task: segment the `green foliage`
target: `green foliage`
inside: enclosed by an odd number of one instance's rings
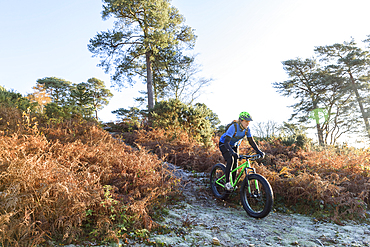
[[[294,144],[298,147],[305,149],[311,144],[312,140],[308,138],[305,132],[306,128],[285,122],[284,122],[282,126],[279,129],[279,139],[281,139],[282,143],[287,146],[291,146]]]
[[[315,47],[315,52],[318,54],[317,58],[305,59],[298,58],[289,60],[283,62],[284,68],[290,77],[288,81],[274,83],[274,87],[284,96],[292,96],[297,100],[295,104],[291,106],[294,110],[291,119],[298,119],[300,123],[305,123],[312,124],[314,118],[320,145],[335,145],[339,137],[346,133],[357,133],[364,130],[370,139],[370,126],[368,109],[370,105],[370,87],[369,78],[370,52],[357,47],[357,44],[353,40],[342,44],[337,43],[332,45]],[[320,118],[319,111],[325,115],[324,118]]]
[[[326,62],[325,66],[331,70],[342,78],[341,82],[342,86],[341,90],[345,95],[352,96],[352,101],[356,103],[351,105],[351,109],[356,111],[347,118],[351,119],[362,118],[364,123],[365,131],[370,139],[370,127],[369,118],[367,110],[370,106],[370,88],[369,77],[370,71],[369,67],[370,63],[370,52],[362,49],[358,47],[354,40],[341,44],[337,43],[333,45],[315,47],[315,50],[319,55],[322,61]]]
[[[82,116],[87,119],[92,117],[95,112],[95,118],[98,119],[97,112],[110,102],[109,100],[113,95],[110,90],[105,88],[104,82],[96,78],[90,78],[87,82],[83,82],[78,84],[72,83],[63,79],[52,77],[46,77],[42,79],[38,79],[36,89],[40,88],[45,91],[50,96],[51,102],[45,105],[45,114],[50,119],[68,119],[76,115]]]
[[[27,110],[34,111],[38,104],[35,102],[31,103],[30,100],[20,94],[13,91],[8,91],[3,87],[0,86],[0,104],[1,104],[8,107],[15,107],[20,109],[21,110],[25,111]]]
[[[64,119],[69,119],[75,115],[83,115],[84,110],[81,105],[86,98],[82,85],[75,85],[70,82],[60,78],[52,77],[44,77],[46,78],[36,80],[38,85],[42,85],[50,97],[51,98],[51,102],[45,105],[44,112],[46,116],[50,119],[61,121]]]
[[[68,97],[70,96],[70,90],[72,83],[63,79],[54,77],[46,77],[42,79],[38,79],[37,82],[38,84],[43,85],[43,87],[49,95],[52,100],[52,102],[57,104],[57,105],[61,106],[65,105],[68,101]]]
[[[220,125],[217,127],[216,134],[220,136],[224,133],[225,133],[227,129],[225,128],[230,124],[226,124],[224,125]]]
[[[86,83],[83,83],[83,82],[76,85],[71,89],[71,94],[70,92],[71,100],[70,98],[71,105],[76,105],[80,111],[82,115],[86,117],[90,117],[91,116],[93,111],[92,102],[92,97],[91,93],[88,89]]]
[[[70,93],[69,105],[78,105],[77,111],[79,111],[83,116],[88,117],[92,117],[93,113],[95,113],[95,118],[98,119],[98,115],[97,112],[109,103],[109,99],[114,96],[110,91],[110,90],[105,88],[104,81],[96,78],[90,78],[86,83],[84,82],[78,84],[74,84],[71,88]]]
[[[102,109],[105,105],[108,105],[109,101],[109,99],[113,97],[113,95],[110,91],[109,89],[105,88],[105,86],[104,81],[100,80],[96,78],[90,78],[84,85],[90,97],[92,108],[95,112],[95,118],[98,119],[98,115],[97,114],[98,110]]]
[[[102,18],[106,19],[112,16],[117,19],[117,25],[112,29],[105,32],[98,33],[94,38],[90,39],[89,49],[95,56],[99,56],[101,60],[100,66],[107,72],[114,68],[115,72],[111,79],[120,87],[127,83],[132,85],[137,76],[146,78],[148,89],[148,109],[154,108],[153,89],[153,62],[160,50],[170,47],[180,47],[180,43],[186,44],[190,47],[194,46],[196,36],[193,34],[193,30],[189,27],[184,25],[184,19],[175,7],[171,6],[169,0],[145,0],[141,1],[121,0],[103,0],[103,7]]]
[[[187,132],[197,140],[205,144],[209,144],[213,135],[215,131],[216,125],[220,122],[217,115],[208,108],[203,104],[197,104],[193,106],[185,104],[178,100],[170,99],[171,100],[158,102],[150,113],[152,123],[154,127],[170,128],[168,127],[176,128],[178,127]]]
[[[56,103],[50,103],[45,106],[45,113],[48,118],[55,118],[57,119],[62,118],[66,118],[66,115],[61,106],[60,106]]]
[[[73,117],[77,116],[81,116],[82,118],[82,111],[80,107],[76,105],[68,105],[60,106],[53,102],[52,103],[48,103],[45,107],[45,115],[46,115],[48,119],[52,119],[56,121],[60,122],[64,120],[70,119]]]
[[[315,59],[308,59],[302,60],[300,58],[289,60],[283,62],[284,67],[290,78],[289,80],[283,82],[279,82],[274,83],[274,87],[278,90],[278,92],[285,96],[292,96],[300,101],[292,106],[294,109],[291,119],[298,118],[300,122],[307,122],[311,111],[320,107],[319,103],[324,102],[325,93],[327,92],[327,88],[321,85],[320,81],[317,79],[320,72],[320,67]],[[324,145],[323,134],[323,128],[318,124],[316,124],[317,130],[320,145]]]
[[[117,117],[121,118],[121,125],[120,123],[121,128],[120,130],[124,132],[131,132],[134,130],[138,129],[144,123],[147,118],[148,114],[148,110],[140,110],[139,108],[135,107],[131,107],[128,109],[120,108],[120,109],[113,111],[112,112],[112,113],[117,115]]]

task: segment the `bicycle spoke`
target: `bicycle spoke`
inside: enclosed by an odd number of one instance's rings
[[[213,192],[215,196],[221,199],[225,199],[227,198],[229,194],[227,190],[226,192],[225,185],[225,166],[222,164],[218,164],[214,166],[211,172],[211,175],[210,180],[212,192]]]
[[[249,215],[256,218],[261,218],[266,216],[271,210],[273,202],[273,196],[271,188],[266,179],[261,176],[256,174],[252,174],[247,178],[249,179],[244,181],[241,190],[241,200],[244,208]]]
[[[258,212],[264,211],[263,210],[265,206],[266,196],[265,191],[257,189],[261,187],[262,187],[257,180],[251,180],[249,184],[249,187],[250,193],[247,194],[247,198],[249,206],[251,207],[253,211]]]

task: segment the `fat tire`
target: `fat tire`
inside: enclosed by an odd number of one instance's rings
[[[256,218],[263,218],[267,216],[270,212],[272,209],[274,198],[272,189],[268,181],[262,176],[258,174],[249,174],[243,181],[240,191],[240,199],[242,203],[244,209],[247,213],[250,216]],[[261,203],[263,207],[263,210],[259,211],[256,211],[249,205],[252,204],[251,198],[248,197],[248,184],[247,185],[248,180],[251,181],[257,180],[259,183],[259,190],[263,192],[265,197],[264,199],[263,197]],[[249,198],[250,201],[248,203],[248,198]]]
[[[216,184],[216,180],[224,175],[225,173],[226,168],[224,164],[219,163],[215,165],[214,165],[211,171],[210,176],[210,183],[211,189],[215,197],[219,198],[224,200],[228,198],[230,194],[230,192],[225,189],[225,188],[221,186]]]

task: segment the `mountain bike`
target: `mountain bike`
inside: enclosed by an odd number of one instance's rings
[[[225,185],[225,174],[226,166],[221,163],[214,165],[211,171],[210,180],[211,189],[216,198],[226,200],[231,193],[237,189],[237,185],[243,174],[246,174],[240,188],[240,199],[244,209],[249,216],[256,218],[262,218],[267,216],[272,209],[274,198],[272,189],[268,181],[261,175],[256,173],[255,168],[251,167],[250,160],[256,160],[262,157],[258,155],[239,155],[239,160],[245,159],[246,161],[242,164],[234,169],[229,173],[231,174],[230,183],[235,188],[231,191],[226,190]],[[240,168],[242,170],[239,172],[238,172]]]

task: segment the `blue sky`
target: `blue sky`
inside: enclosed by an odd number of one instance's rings
[[[279,95],[272,86],[275,81],[286,81],[287,77],[280,62],[298,57],[308,58],[314,55],[314,47],[348,41],[353,37],[358,44],[370,34],[368,11],[370,7],[370,1],[314,0],[173,0],[172,3],[186,19],[186,24],[192,27],[198,37],[194,53],[198,54],[198,61],[202,66],[202,76],[215,79],[198,100],[204,103],[218,115],[223,125],[238,117],[239,111],[249,111],[257,122],[266,122],[270,120],[280,123],[287,120],[293,111],[287,106],[293,104],[293,100]],[[13,89],[23,94],[31,93],[37,79],[52,76],[58,77],[77,83],[87,81],[92,76],[104,81],[110,87],[110,76],[104,73],[97,65],[99,61],[86,49],[90,39],[98,32],[112,27],[112,20],[101,20],[102,2],[98,0],[42,0],[34,1],[26,0],[10,1],[0,0],[1,13],[0,18],[0,63],[1,85],[8,89]],[[115,98],[99,114],[103,121],[116,120],[111,111],[120,108],[127,108],[134,105],[133,98],[139,96],[138,91],[145,90],[145,85],[139,81],[133,88],[122,88],[120,92],[111,88]]]

